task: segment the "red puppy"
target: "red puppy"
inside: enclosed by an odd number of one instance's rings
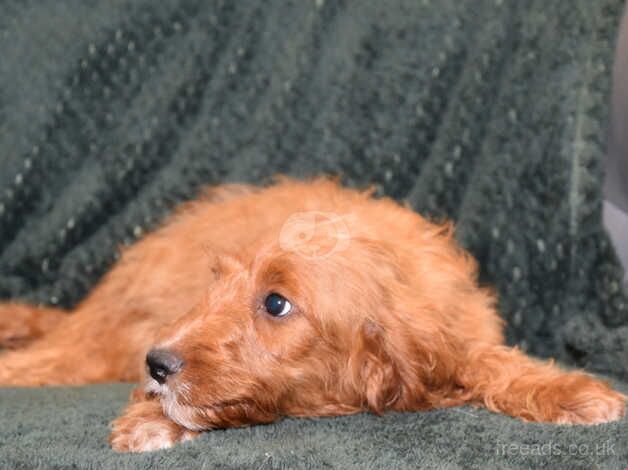
[[[127,250],[91,294],[68,316],[52,309],[6,304],[0,307],[0,345],[23,347],[0,354],[0,385],[25,386],[144,380],[122,417],[114,421],[110,442],[117,451],[143,451],[168,447],[210,429],[271,422],[282,416],[331,416],[361,412],[410,411],[472,403],[530,421],[594,424],[618,419],[624,414],[625,396],[585,373],[564,371],[549,363],[539,362],[503,344],[502,327],[491,292],[477,286],[475,261],[453,241],[451,224],[435,225],[389,199],[372,199],[369,193],[340,188],[335,182],[321,179],[306,183],[286,180],[266,190],[234,185],[210,189],[204,197],[182,206],[162,227]]]

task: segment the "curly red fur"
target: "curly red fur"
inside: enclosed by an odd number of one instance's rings
[[[159,229],[124,251],[120,260],[78,307],[68,316],[54,310],[8,304],[0,307],[0,343],[27,346],[0,354],[0,384],[29,386],[117,381],[145,381],[122,417],[114,421],[111,442],[115,450],[147,450],[168,446],[209,429],[270,422],[282,416],[327,416],[362,412],[410,411],[472,403],[527,420],[561,423],[597,423],[621,418],[626,397],[584,372],[568,372],[503,345],[502,326],[491,291],[478,286],[476,261],[454,242],[452,224],[434,224],[389,199],[374,199],[371,193],[345,189],[329,179],[300,182],[284,179],[266,190],[233,184],[210,189],[196,201],[186,203]],[[185,361],[182,369],[161,385],[145,374],[145,353],[153,347],[169,350]],[[280,319],[264,311],[264,297],[276,291],[293,303],[293,312]],[[306,223],[306,237],[298,233],[300,222]]]

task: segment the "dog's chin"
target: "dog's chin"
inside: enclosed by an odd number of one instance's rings
[[[184,384],[178,384],[176,388],[165,384],[160,384],[152,378],[148,378],[145,383],[144,389],[146,393],[156,396],[161,403],[164,415],[174,422],[187,429],[194,431],[201,431],[206,430],[210,427],[203,421],[203,409],[184,403],[188,389]]]

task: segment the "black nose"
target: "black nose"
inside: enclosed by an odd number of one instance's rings
[[[160,349],[151,349],[146,356],[146,361],[151,375],[159,384],[164,384],[168,375],[171,375],[179,371],[183,365],[183,360],[171,351]]]

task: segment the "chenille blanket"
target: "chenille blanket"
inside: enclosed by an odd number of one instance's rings
[[[566,365],[605,375],[628,393],[628,296],[621,285],[622,271],[601,222],[602,161],[606,148],[610,82],[614,43],[623,5],[623,0],[397,0],[376,1],[84,0],[33,1],[1,0],[0,12],[0,298],[71,307],[79,301],[115,261],[117,249],[148,233],[179,202],[194,196],[203,185],[237,181],[263,184],[278,173],[301,177],[334,173],[350,186],[374,185],[378,194],[404,201],[429,218],[455,220],[458,240],[479,259],[482,283],[496,287],[509,343],[540,357],[555,357]],[[171,450],[135,455],[117,455],[107,447],[107,423],[121,411],[130,385],[115,384],[73,388],[0,389],[0,468],[502,468],[628,468],[628,420],[594,427],[525,424],[512,418],[466,407],[432,412],[303,420],[287,419],[271,425],[214,432]]]

